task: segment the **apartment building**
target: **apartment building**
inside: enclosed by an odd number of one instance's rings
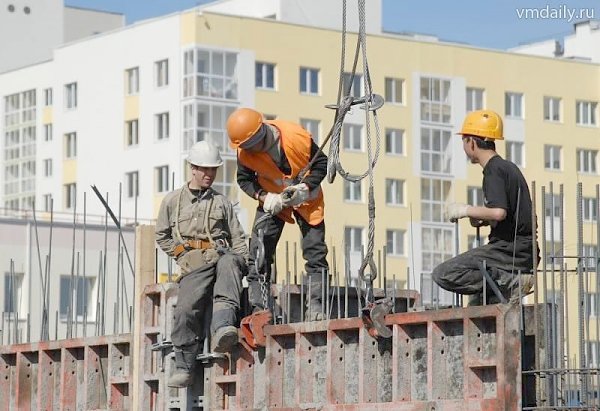
[[[127,217],[154,218],[164,194],[186,182],[186,151],[196,141],[207,139],[220,146],[225,163],[214,186],[236,203],[243,226],[249,231],[257,203],[240,192],[235,182],[236,158],[228,145],[224,125],[228,114],[240,106],[255,107],[268,117],[298,121],[322,143],[333,123],[334,112],[324,107],[336,101],[340,67],[341,1],[247,1],[229,0],[138,23],[57,47],[51,60],[0,74],[3,183],[0,188],[0,199],[5,211],[35,207],[47,212],[52,199],[55,209],[69,213],[80,208],[86,192],[88,212],[103,215],[104,208],[88,187],[95,185]],[[582,182],[586,208],[584,234],[590,255],[598,248],[593,235],[598,216],[594,185],[598,183],[598,112],[600,67],[592,62],[490,50],[381,31],[381,1],[369,2],[367,32],[369,70],[374,91],[384,97],[386,104],[378,111],[381,131],[379,160],[373,177],[376,203],[375,250],[386,250],[385,261],[388,284],[421,290],[425,302],[452,299],[434,288],[429,275],[434,266],[475,243],[475,231],[464,221],[457,226],[443,220],[443,205],[450,201],[482,204],[481,168],[467,164],[457,132],[467,111],[486,108],[498,111],[505,119],[505,141],[498,145],[499,153],[519,165],[528,180],[535,180],[538,187],[563,185],[566,195],[574,197],[577,182]],[[333,184],[324,183],[327,233],[332,265],[344,270],[344,249],[349,249],[353,278],[368,236],[367,179],[355,184],[338,177]],[[367,141],[378,141],[373,125],[367,128],[363,111],[356,106],[347,117],[342,131],[341,160],[350,174],[361,174],[367,167]],[[286,228],[277,250],[279,277],[295,265],[292,259],[301,242],[297,228]],[[565,201],[565,253],[576,252],[576,203]],[[363,70],[359,64],[351,91],[356,96],[363,96]],[[551,206],[542,211],[538,193],[538,215],[555,222],[560,217]],[[346,51],[346,84],[350,77],[353,52]],[[349,50],[356,44],[356,33],[348,33]],[[296,260],[299,272],[303,265],[299,251]]]

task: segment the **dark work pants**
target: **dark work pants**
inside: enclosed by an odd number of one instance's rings
[[[244,257],[234,253],[228,253],[221,256],[216,264],[207,264],[184,276],[179,283],[179,291],[176,305],[173,314],[173,325],[171,337],[174,346],[179,347],[189,346],[198,342],[204,335],[204,320],[212,301],[212,316],[211,333],[226,325],[235,325],[240,304],[240,298],[242,291],[242,279],[246,271]]]
[[[468,251],[446,261],[435,267],[432,273],[433,280],[443,289],[461,294],[477,294],[483,292],[483,276],[479,268],[484,259],[491,277],[498,285],[501,291],[506,291],[511,285],[519,271],[523,273],[532,271],[533,265],[533,258],[531,238],[518,239],[515,249],[512,242],[499,240]],[[513,264],[513,250],[515,255]]]
[[[257,227],[256,223],[265,213],[262,207],[258,207],[256,213],[250,241],[250,255],[248,267],[249,299],[252,307],[264,308],[263,297],[260,289],[259,276],[257,271],[266,273],[268,282],[270,280],[271,268],[277,244],[280,238],[285,222],[277,217],[268,218]],[[313,227],[301,217],[298,213],[294,212],[294,216],[300,229],[302,237],[301,247],[305,264],[305,269],[311,285],[311,300],[322,300],[322,278],[324,269],[326,281],[328,277],[328,264],[326,259],[328,251],[325,241],[325,225],[324,221]],[[261,227],[264,232],[264,243],[265,259],[263,267],[256,267],[255,262],[259,245],[258,238],[258,231]],[[308,282],[304,286],[308,291]]]

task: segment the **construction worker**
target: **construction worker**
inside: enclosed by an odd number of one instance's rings
[[[445,210],[446,218],[454,222],[462,218],[470,217],[471,225],[475,227],[489,224],[491,228],[488,244],[470,250],[446,261],[434,268],[432,275],[435,282],[444,289],[461,294],[473,295],[469,305],[480,305],[483,297],[483,277],[480,266],[485,259],[488,271],[505,298],[511,302],[518,301],[520,295],[525,295],[531,292],[533,285],[533,277],[530,273],[533,268],[532,215],[532,203],[527,182],[519,169],[515,164],[500,157],[495,150],[495,142],[503,139],[503,122],[498,114],[489,110],[482,110],[468,113],[465,119],[460,133],[464,150],[471,163],[480,165],[483,169],[483,181],[482,186],[485,203],[483,207],[457,203],[448,204]],[[490,303],[499,302],[498,298],[490,292],[491,288],[487,287]],[[519,270],[523,273],[520,280],[517,274]]]
[[[162,250],[175,259],[181,271],[178,298],[173,314],[173,325],[171,337],[174,348],[176,369],[168,381],[168,386],[180,388],[188,386],[192,383],[192,374],[199,345],[204,333],[204,324],[211,298],[213,300],[211,329],[213,352],[229,352],[239,339],[236,324],[242,290],[242,279],[247,270],[246,262],[248,254],[244,233],[231,204],[226,197],[211,188],[219,167],[223,164],[218,148],[205,141],[194,143],[186,160],[190,164],[192,177],[183,187],[168,194],[162,202],[156,225],[156,241]]]
[[[304,286],[311,289],[307,302],[307,318],[314,320],[323,319],[322,291],[323,277],[328,278],[327,247],[325,243],[324,200],[320,184],[327,172],[327,157],[320,151],[309,133],[298,124],[281,120],[265,121],[260,113],[250,108],[240,108],[232,113],[227,120],[227,130],[232,148],[237,150],[238,159],[237,182],[243,191],[258,202],[250,243],[250,254],[248,270],[249,298],[254,312],[266,309],[260,282],[263,272],[269,282],[274,253],[285,223],[294,223],[294,218],[299,226],[302,237],[302,249],[308,281]],[[264,229],[264,266],[256,267],[256,251],[260,247],[258,229]],[[310,170],[303,170],[311,163]],[[273,218],[264,217],[269,213]]]

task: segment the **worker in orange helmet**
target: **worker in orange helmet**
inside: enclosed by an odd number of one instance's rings
[[[456,203],[447,204],[445,211],[446,218],[452,221],[468,217],[474,227],[485,225],[491,226],[488,244],[470,250],[440,264],[432,272],[433,279],[442,288],[456,293],[473,295],[469,305],[480,305],[483,297],[483,276],[479,265],[485,260],[488,271],[503,295],[510,302],[517,302],[519,297],[531,292],[533,285],[533,277],[530,273],[533,268],[533,234],[532,201],[527,183],[519,168],[515,164],[500,157],[496,151],[495,142],[504,139],[502,118],[496,112],[488,110],[479,110],[467,114],[460,132],[464,151],[471,163],[480,165],[483,169],[483,182],[484,206],[478,206]],[[495,295],[490,294],[488,301],[493,303],[499,300]],[[523,273],[520,280],[517,275],[519,271]]]
[[[227,119],[227,130],[232,148],[237,150],[238,161],[237,182],[245,193],[259,202],[256,213],[250,241],[250,257],[248,265],[249,299],[254,312],[266,309],[259,281],[260,273],[265,273],[268,282],[270,278],[270,269],[277,244],[282,232],[285,222],[298,224],[302,235],[302,251],[311,292],[307,300],[307,318],[314,320],[323,319],[322,290],[322,277],[328,278],[327,247],[325,243],[324,199],[320,184],[327,172],[327,157],[319,149],[308,132],[296,123],[278,120],[264,121],[262,114],[250,108],[240,108],[233,112]],[[255,267],[258,245],[258,228],[263,228],[265,257],[263,267]],[[306,172],[302,171],[310,162],[311,166]],[[265,214],[270,214],[274,218],[264,218]]]

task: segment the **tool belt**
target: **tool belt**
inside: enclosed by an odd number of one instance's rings
[[[195,249],[208,249],[213,247],[209,240],[188,240],[182,244],[177,245],[174,249],[173,255],[176,259],[183,253],[190,250]]]

